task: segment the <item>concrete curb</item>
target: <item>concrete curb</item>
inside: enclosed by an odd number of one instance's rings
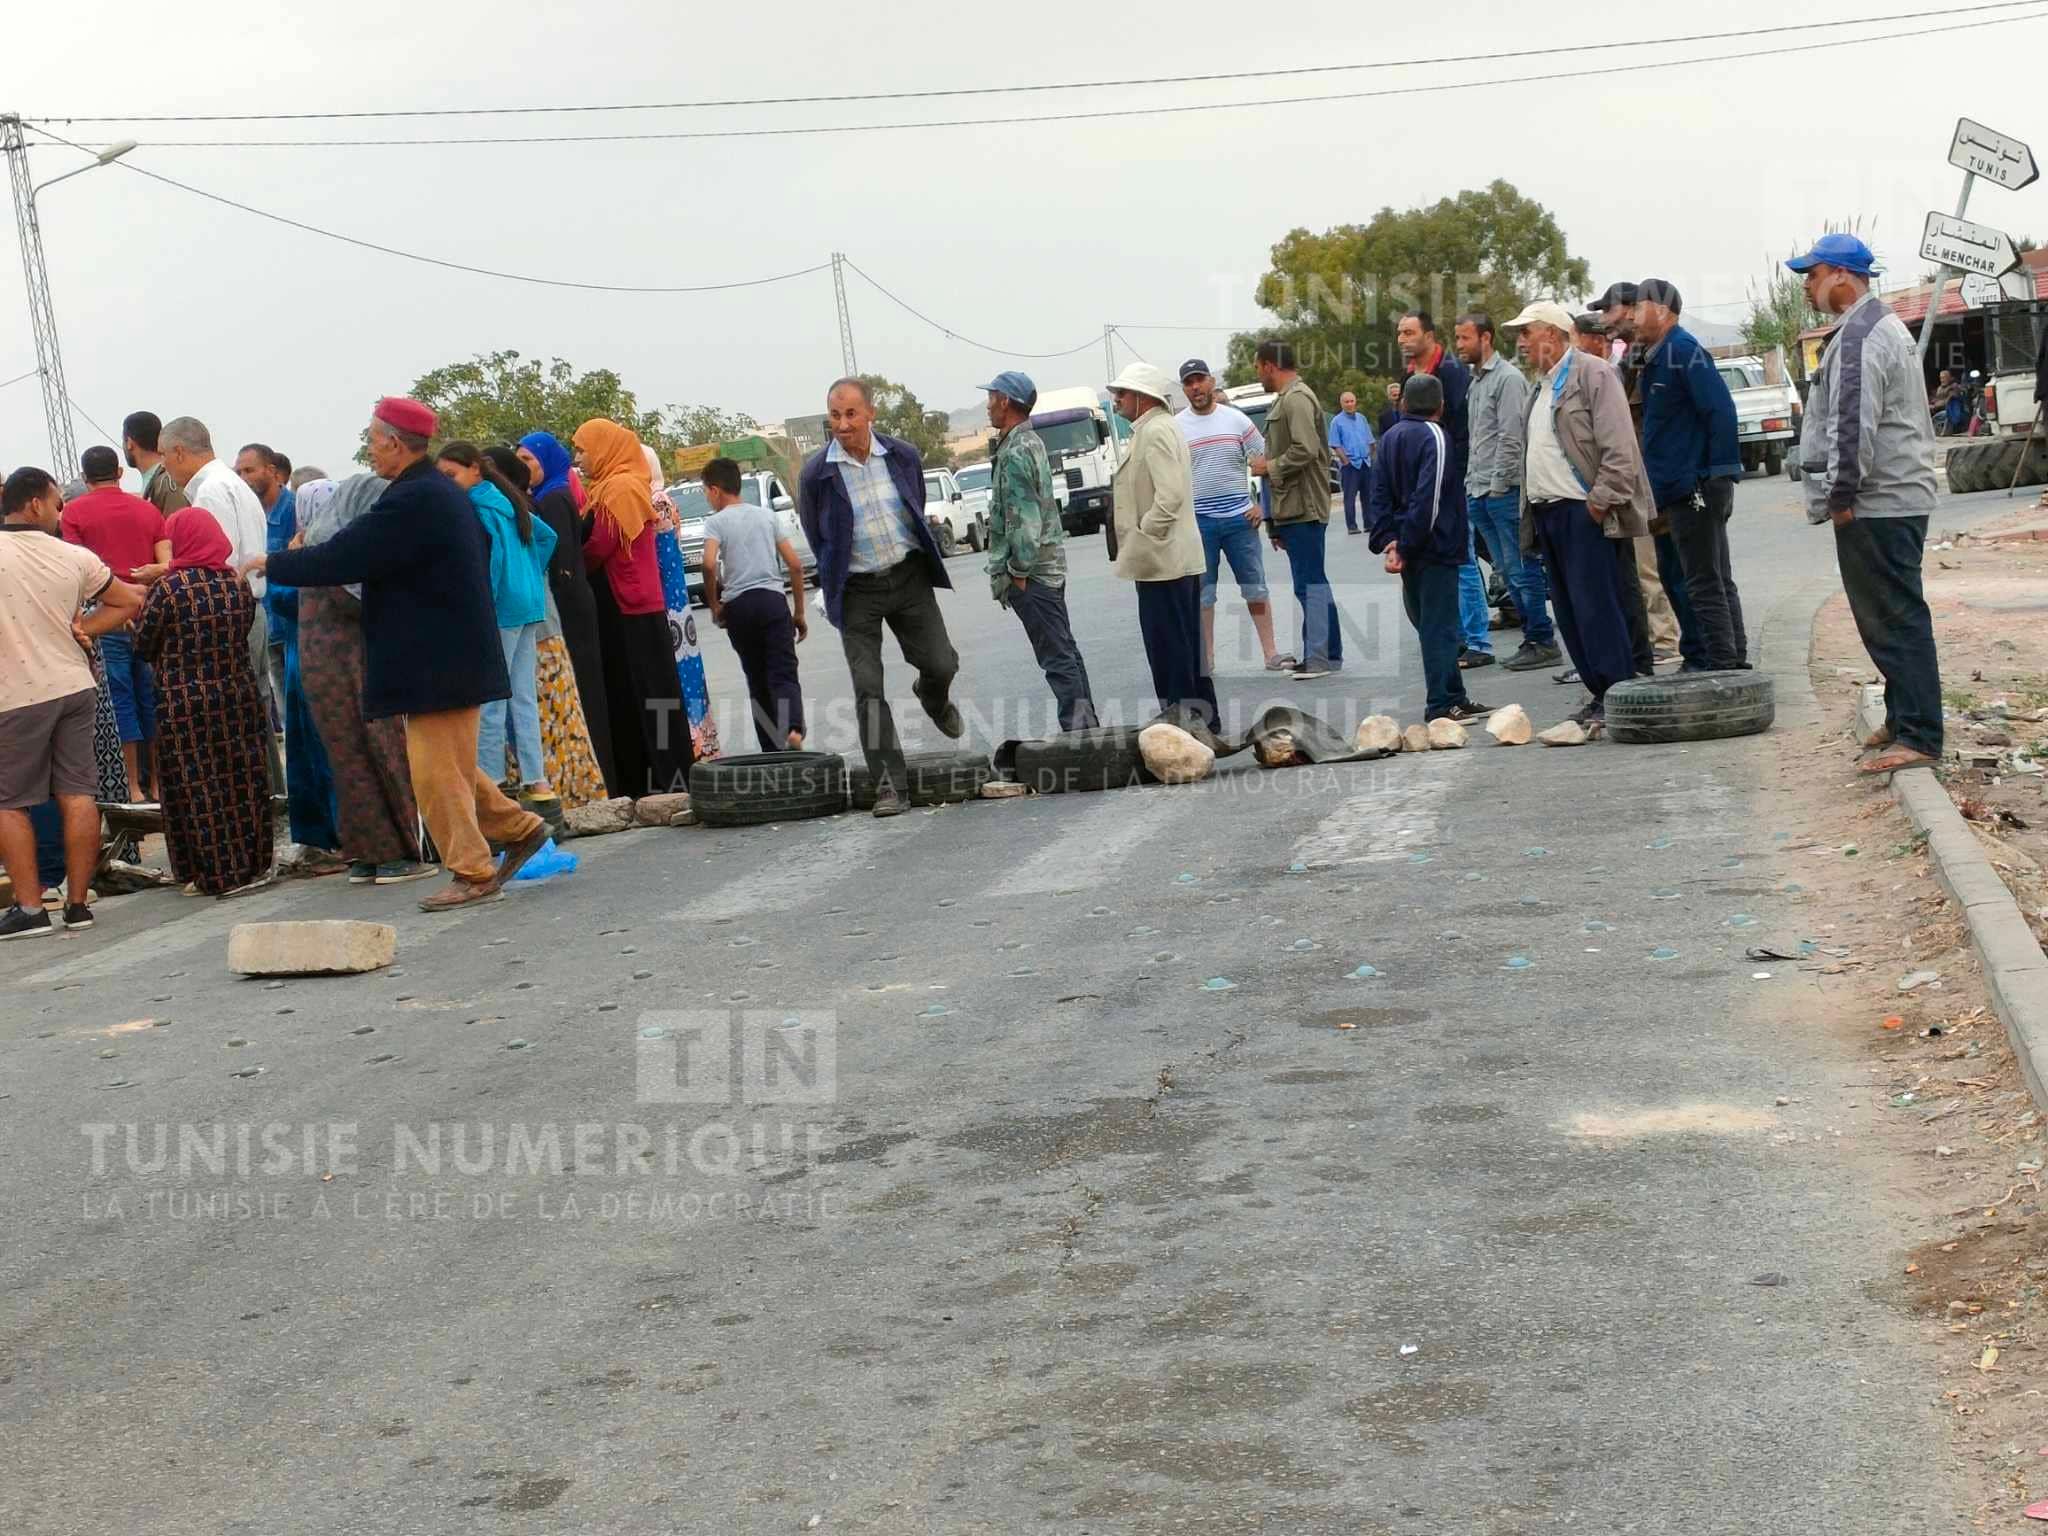
[[[1965,820],[1931,770],[1922,768],[1891,774],[1892,793],[1926,840],[1942,885],[1962,908],[1971,939],[1982,963],[1993,1006],[2004,1025],[2037,1107],[2048,1114],[2048,961],[2012,895],[1997,874]],[[1884,724],[1882,688],[1865,686],[1858,711],[1861,730],[1866,734]]]

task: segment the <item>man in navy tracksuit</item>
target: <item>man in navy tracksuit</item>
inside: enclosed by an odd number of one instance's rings
[[[1409,376],[1402,390],[1402,418],[1380,438],[1368,507],[1371,551],[1385,553],[1385,569],[1401,577],[1405,611],[1420,640],[1427,694],[1424,718],[1468,721],[1491,712],[1467,698],[1458,664],[1460,569],[1467,557],[1469,535],[1461,458],[1442,422],[1445,405],[1445,386],[1435,375],[1418,371]]]

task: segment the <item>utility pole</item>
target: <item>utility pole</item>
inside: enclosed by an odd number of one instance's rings
[[[62,483],[76,471],[75,447],[40,228],[36,210],[21,119],[11,114],[0,116],[0,148],[7,158],[52,459],[50,470]]]
[[[1117,375],[1113,345],[1114,326],[1106,323],[1103,332],[1103,338],[1105,350],[1106,381],[1115,379]]]
[[[858,376],[858,371],[844,277],[845,256],[834,250],[831,257],[844,375],[849,378]]]

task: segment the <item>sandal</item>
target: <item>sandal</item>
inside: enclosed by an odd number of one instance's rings
[[[1858,763],[1858,771],[1867,775],[1887,774],[1915,768],[1932,768],[1937,760],[1928,754],[1905,746],[1894,746],[1878,756]]]
[[[1861,745],[1864,750],[1874,750],[1891,745],[1895,738],[1893,727],[1888,723],[1887,724],[1867,734],[1862,740]]]

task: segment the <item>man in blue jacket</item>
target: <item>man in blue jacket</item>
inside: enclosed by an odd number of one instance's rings
[[[1445,392],[1441,380],[1427,371],[1412,372],[1402,392],[1403,416],[1379,441],[1368,506],[1371,551],[1385,554],[1385,569],[1401,578],[1405,611],[1420,641],[1426,685],[1425,719],[1448,718],[1462,723],[1491,712],[1467,697],[1458,663],[1459,569],[1468,556],[1469,527],[1462,469],[1443,421]]]
[[[886,695],[881,645],[884,623],[896,634],[905,659],[918,673],[912,692],[943,734],[958,739],[965,727],[949,693],[959,662],[935,594],[951,585],[940,549],[925,517],[925,485],[920,455],[910,442],[874,431],[873,391],[862,378],[842,378],[829,387],[827,418],[834,442],[808,459],[799,478],[799,518],[818,562],[818,577],[828,620],[839,628],[852,679],[861,745],[876,786],[875,817],[901,815],[908,784],[907,765]]]
[[[1659,515],[1668,522],[1678,551],[1685,596],[1692,611],[1705,655],[1703,666],[1688,664],[1687,670],[1730,670],[1747,668],[1747,637],[1732,569],[1727,530],[1735,484],[1742,475],[1736,415],[1732,395],[1713,358],[1678,321],[1682,299],[1674,286],[1661,278],[1640,283],[1634,312],[1636,339],[1645,352],[1638,383],[1643,405],[1642,434],[1645,468]]]

